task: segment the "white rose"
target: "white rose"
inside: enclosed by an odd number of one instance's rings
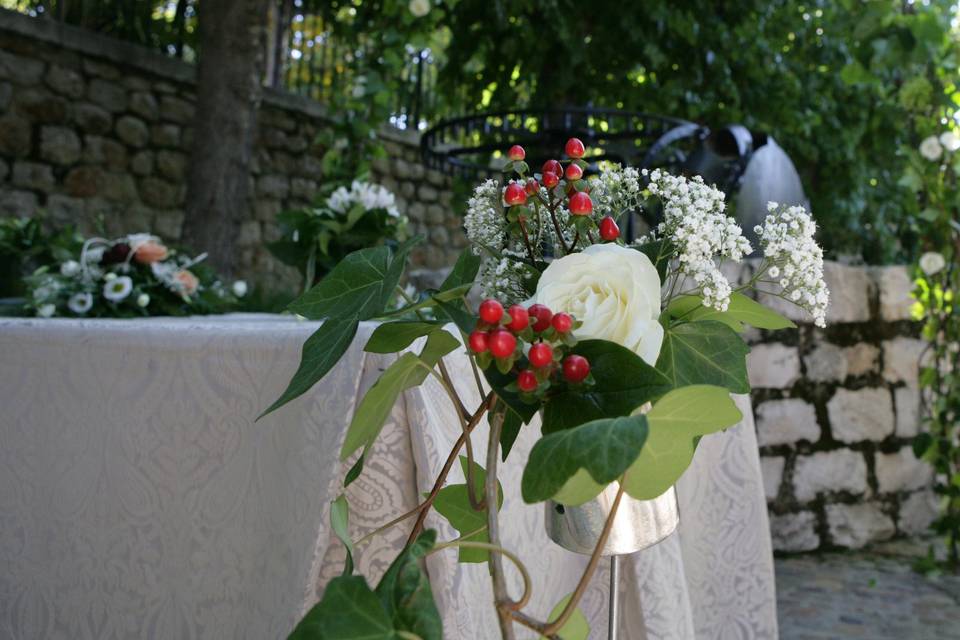
[[[939,136],[939,142],[945,149],[951,152],[956,151],[960,148],[960,137],[954,131],[946,131]]]
[[[149,305],[150,301],[150,296],[145,293],[141,293],[137,298],[136,302],[137,306],[141,308],[145,308]]]
[[[430,4],[429,0],[410,0],[409,7],[410,12],[416,17],[422,17],[428,14],[430,10]]]
[[[547,306],[554,312],[568,312],[584,324],[576,331],[577,337],[609,340],[625,347],[636,353],[650,365],[654,365],[659,354],[664,335],[663,328],[659,323],[661,283],[655,268],[647,256],[638,251],[613,244],[598,244],[589,247],[581,253],[575,253],[553,261],[541,275],[533,301]]]
[[[244,297],[248,291],[248,286],[245,280],[236,280],[232,285],[232,291],[235,296],[239,298]]]
[[[45,304],[40,306],[37,310],[37,314],[39,317],[48,318],[53,316],[56,310],[55,305],[51,304]]]
[[[926,275],[931,276],[941,271],[946,265],[944,256],[938,252],[926,252],[921,257],[919,261],[919,265],[921,269]]]
[[[943,152],[943,148],[938,140],[936,136],[929,136],[921,142],[919,149],[921,155],[928,160],[933,161],[939,160]]]

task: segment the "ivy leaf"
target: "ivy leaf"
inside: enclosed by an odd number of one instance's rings
[[[656,368],[667,377],[671,386],[675,388],[698,384],[722,385],[734,393],[749,393],[750,387],[748,382],[745,356],[751,348],[728,326],[718,321],[707,320],[676,325],[666,330]]]
[[[352,252],[339,262],[327,276],[311,289],[289,305],[288,310],[311,319],[356,316],[361,320],[367,320],[384,312],[403,271],[407,256],[414,245],[422,240],[422,236],[418,236],[399,246],[393,254],[387,246],[373,247]]]
[[[487,524],[487,509],[480,511],[474,510],[469,500],[467,483],[445,486],[436,496],[433,507],[459,532],[462,540],[489,542],[488,532],[485,528]],[[479,563],[487,561],[489,552],[484,549],[461,548],[458,550],[460,563]],[[486,473],[482,466],[473,462],[473,472],[475,496],[483,496]],[[468,459],[461,455],[460,462],[465,478],[469,477],[467,473]],[[502,488],[498,481],[498,512],[502,505],[503,499]]]
[[[590,628],[586,617],[579,608],[576,608],[573,613],[559,630],[556,635],[563,640],[587,640],[590,632]],[[568,594],[554,607],[547,619],[552,622],[558,618],[571,598],[573,594]]]
[[[353,573],[354,564],[353,559],[353,553],[354,551],[353,542],[349,534],[349,507],[345,497],[342,493],[338,498],[331,502],[330,516],[331,526],[333,531],[337,537],[343,543],[346,548],[347,553],[343,575],[349,575]]]
[[[666,392],[672,387],[670,379],[663,373],[652,367],[633,352],[612,342],[601,340],[586,340],[579,343],[572,349],[572,353],[583,355],[590,363],[595,385],[584,389],[566,389],[549,399],[544,408],[543,432],[547,434],[574,427],[593,420],[628,415],[635,409]]]
[[[521,481],[522,496],[525,502],[534,503],[553,498],[566,485],[580,469],[586,470],[593,482],[602,487],[620,477],[638,457],[647,437],[648,426],[646,417],[642,415],[601,419],[542,437],[531,450]]]
[[[724,312],[703,305],[701,296],[690,295],[677,297],[669,305],[667,311],[673,318],[688,321],[716,320],[739,332],[745,331],[744,323],[757,328],[772,330],[797,327],[793,322],[776,312],[738,292],[731,293],[728,310]]]
[[[341,460],[344,460],[360,447],[368,448],[377,438],[389,413],[401,392],[417,386],[423,382],[432,367],[445,355],[461,345],[459,341],[446,331],[437,331],[430,334],[420,355],[409,352],[405,353],[394,361],[366,393],[355,411],[341,450]]]
[[[324,377],[340,359],[349,347],[357,331],[359,324],[359,317],[355,315],[348,318],[331,318],[325,321],[320,328],[309,337],[303,346],[300,364],[287,388],[275,402],[259,416],[257,420],[303,394]]]
[[[313,607],[295,627],[288,640],[395,640],[394,627],[391,620],[377,596],[368,586],[362,576],[339,576],[330,581],[324,592],[323,599]]]
[[[462,251],[450,273],[441,285],[439,291],[444,292],[462,288],[468,284],[471,288],[476,279],[481,262],[480,257],[474,254],[472,248],[467,248]]]
[[[521,428],[524,423],[523,417],[505,404],[501,398],[497,397],[496,403],[491,413],[495,414],[503,412],[504,416],[501,429],[500,442],[502,461],[506,460],[519,434]]]
[[[667,239],[646,242],[634,248],[648,257],[655,268],[660,278],[661,283],[665,281],[670,259],[674,252],[673,248]]]
[[[725,388],[709,385],[693,385],[671,391],[658,401],[650,412],[646,414],[649,432],[640,454],[627,471],[623,485],[626,492],[633,498],[643,500],[656,498],[674,484],[691,463],[699,437],[731,426],[742,420],[742,415]]]
[[[423,640],[442,640],[442,624],[433,597],[429,581],[422,568],[422,560],[433,547],[436,539],[436,532],[431,529],[422,534],[410,545],[405,548],[389,567],[375,590],[383,609],[397,631],[406,631],[414,634]]]
[[[442,330],[443,321],[411,321],[402,320],[380,324],[373,332],[364,348],[366,352],[386,354],[398,352],[406,348],[417,339],[438,330]]]

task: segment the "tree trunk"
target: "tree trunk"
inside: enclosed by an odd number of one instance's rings
[[[269,0],[203,0],[199,5],[200,44],[197,77],[197,106],[194,124],[193,145],[187,186],[186,209],[181,240],[192,249],[209,253],[208,262],[225,277],[232,277],[237,267],[236,245],[240,224],[249,208],[248,198],[249,168],[256,132],[256,117],[261,98],[267,16]]]

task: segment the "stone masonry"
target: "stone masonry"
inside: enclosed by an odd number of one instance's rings
[[[773,298],[764,300],[799,324],[799,330],[750,332],[752,350],[748,358],[757,430],[775,550],[802,551],[831,548],[858,548],[872,542],[925,531],[936,512],[936,501],[931,490],[931,467],[915,458],[910,444],[919,428],[918,370],[924,347],[910,313],[912,282],[905,267],[856,267],[827,262],[824,271],[832,294],[826,329],[814,328],[802,312]]]
[[[168,240],[189,246],[189,238],[180,238],[193,125],[196,92],[194,66],[147,50],[65,25],[0,9],[0,215],[35,215],[42,211],[52,224],[75,224],[86,234],[96,231],[99,218],[109,236],[150,230]],[[267,88],[259,115],[259,128],[250,180],[252,195],[240,229],[240,264],[245,275],[254,281],[295,283],[297,274],[272,258],[264,244],[278,238],[274,217],[281,210],[309,205],[323,179],[321,159],[326,150],[317,144],[318,135],[331,121],[319,103]],[[419,164],[419,138],[388,130],[382,133],[390,158],[375,161],[373,177],[397,194],[401,211],[409,215],[413,233],[424,233],[428,239],[413,257],[414,265],[433,269],[450,265],[466,242],[458,216],[450,215],[453,192],[448,178]]]

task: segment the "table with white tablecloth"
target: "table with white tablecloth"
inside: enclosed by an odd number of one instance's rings
[[[345,551],[329,529],[329,502],[339,494],[348,463],[337,460],[341,442],[359,397],[395,357],[363,353],[362,346],[375,325],[365,322],[344,358],[324,380],[304,396],[255,423],[255,417],[279,395],[297,366],[302,343],[318,325],[278,316],[236,314],[217,317],[128,320],[0,319],[0,638],[126,639],[281,638],[322,594],[325,583],[341,570]],[[737,399],[746,416],[739,426],[702,438],[693,464],[678,485],[681,527],[660,544],[624,558],[621,564],[622,638],[773,638],[777,637],[771,545],[751,412],[746,398]],[[443,389],[432,378],[398,400],[358,480],[346,488],[354,540],[415,506],[432,484],[461,427]],[[543,505],[524,505],[518,491],[525,456],[539,436],[537,423],[525,426],[501,472],[505,496],[501,515],[502,543],[522,557],[533,575],[533,596],[527,612],[542,619],[574,587],[588,559],[551,544],[543,531]],[[447,638],[498,638],[487,566],[457,564],[455,549],[430,556],[427,567]],[[411,525],[409,520],[357,548],[357,570],[375,582],[402,546]],[[598,638],[605,637],[608,579],[604,562],[580,605]],[[480,398],[465,358],[455,352],[446,358],[459,392],[473,404]],[[446,540],[458,534],[433,512],[426,521]],[[484,425],[474,435],[475,454],[483,460],[486,436]],[[510,571],[512,593],[518,594],[519,578]],[[456,469],[450,481],[463,481]]]

